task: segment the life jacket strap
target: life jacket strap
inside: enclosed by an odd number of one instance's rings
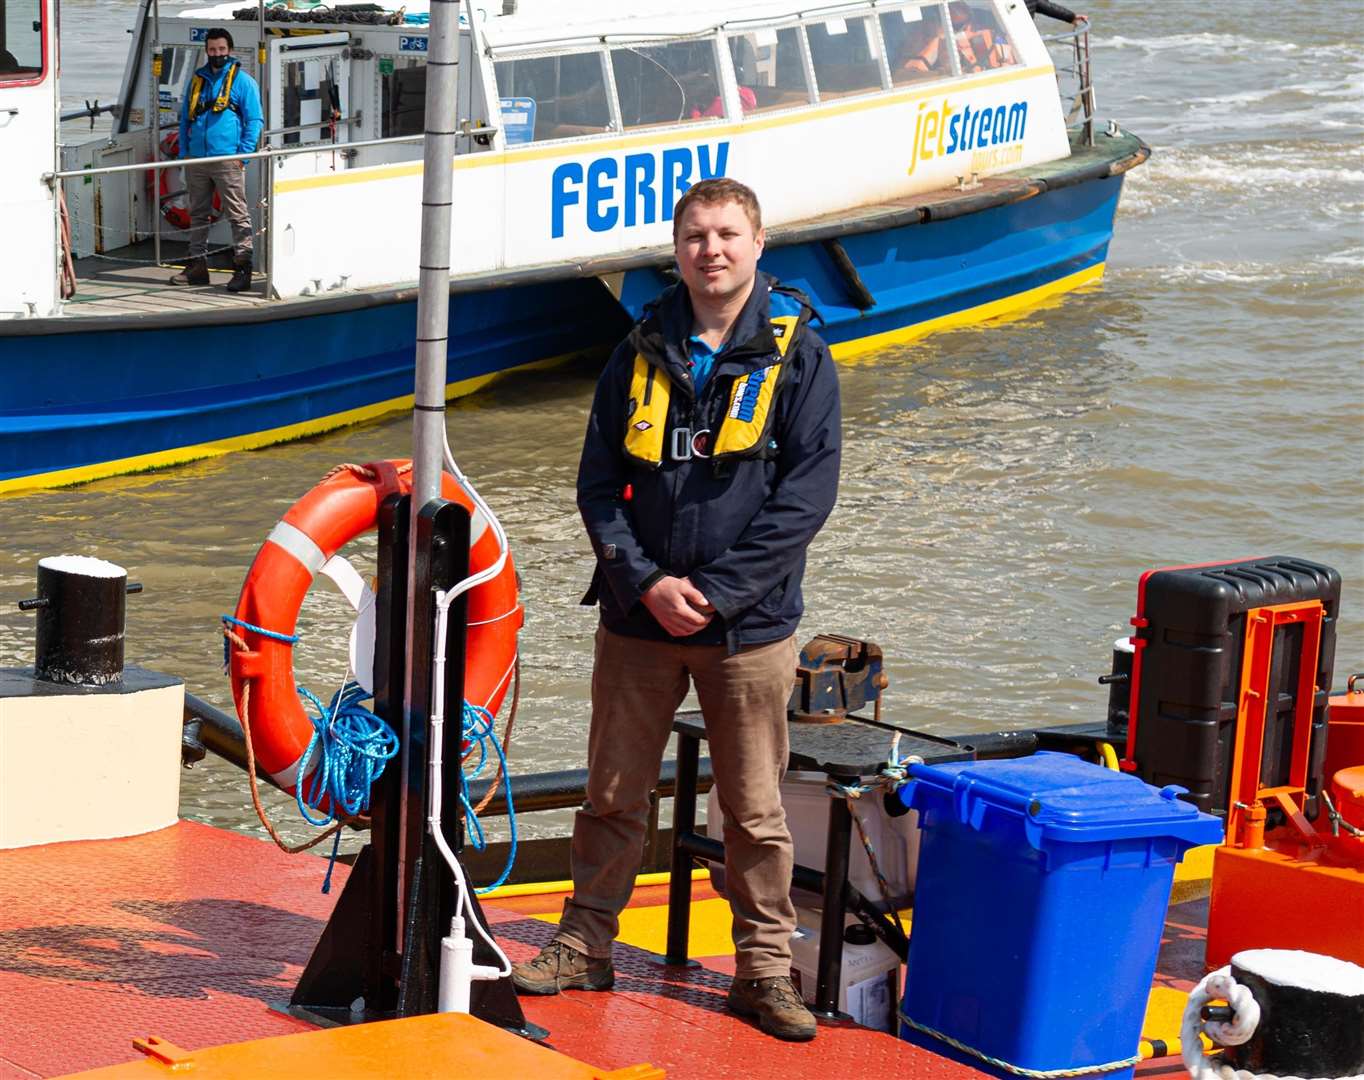
[[[210,106],[205,103],[204,94],[206,83],[204,77],[196,72],[191,81],[189,109],[189,118],[192,122],[209,109],[218,114],[230,108],[235,111],[237,107],[231,98],[232,88],[241,64],[235,60],[229,67],[217,94]]]

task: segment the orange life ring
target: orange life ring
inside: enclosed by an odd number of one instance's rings
[[[319,483],[288,510],[261,547],[249,571],[234,615],[236,619],[285,636],[293,636],[300,607],[317,571],[348,542],[376,527],[379,509],[389,495],[410,493],[411,473],[408,461],[380,461],[365,466],[343,467]],[[291,793],[295,787],[301,762],[314,730],[296,691],[291,644],[236,626],[247,647],[230,649],[229,674],[238,716],[250,729],[257,765]],[[519,604],[515,571],[510,554],[498,576],[467,592],[467,637],[464,699],[496,715],[512,679],[523,612]],[[470,572],[488,568],[498,559],[499,546],[494,532],[459,482],[447,473],[442,477],[442,496],[466,507],[474,515],[470,549]]]
[[[156,195],[161,214],[170,225],[180,230],[188,230],[192,223],[186,196],[186,188],[183,182],[176,189],[171,187],[171,173],[175,172],[183,178],[183,169],[166,168],[157,170]],[[179,157],[178,129],[171,129],[161,141],[162,160],[173,160]],[[218,220],[221,215],[222,206],[219,193],[215,187],[209,219],[210,224]],[[147,175],[147,192],[149,199],[153,192],[152,172]]]

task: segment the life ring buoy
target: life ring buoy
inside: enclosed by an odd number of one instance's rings
[[[183,178],[183,169],[165,168],[156,171],[157,180],[153,182],[153,173],[147,173],[147,188],[148,198],[152,196],[154,188],[158,206],[164,219],[177,230],[188,230],[192,223],[187,198],[187,191]],[[178,130],[172,129],[161,140],[162,160],[173,160],[179,157]],[[220,196],[215,187],[209,219],[210,224],[217,221],[221,215],[222,206]],[[173,188],[170,181],[173,172],[181,179],[179,185]]]
[[[293,504],[267,537],[248,572],[234,618],[284,636],[293,636],[300,607],[316,573],[347,543],[376,526],[380,507],[390,495],[411,492],[411,462],[396,460],[339,468]],[[230,649],[229,671],[238,717],[249,727],[258,768],[268,772],[280,786],[293,793],[302,758],[315,731],[296,690],[290,643],[236,627],[247,647]],[[509,555],[499,575],[467,592],[467,628],[464,699],[496,715],[512,680],[523,613],[518,598],[515,568]],[[442,497],[460,503],[473,514],[470,550],[471,573],[491,566],[499,556],[498,538],[461,484],[446,472],[442,477]]]

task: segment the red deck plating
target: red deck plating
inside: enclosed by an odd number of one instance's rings
[[[288,999],[339,891],[346,867],[339,867],[332,894],[319,894],[326,861],[312,856],[288,857],[259,840],[191,823],[181,823],[167,830],[124,840],[51,845],[0,852],[0,1079],[54,1076],[138,1058],[131,1039],[153,1034],[189,1049],[308,1030],[269,1006]],[[554,1048],[607,1070],[646,1061],[666,1069],[669,1079],[738,1077],[783,1079],[856,1073],[912,1080],[976,1076],[980,1074],[887,1036],[848,1025],[823,1027],[815,1043],[794,1045],[774,1041],[723,1011],[731,958],[717,957],[686,971],[657,966],[645,951],[620,944],[616,953],[618,976],[615,992],[523,1000],[528,1018],[550,1029]],[[558,910],[559,897],[507,900],[488,913],[513,959],[528,957],[551,936],[554,927],[529,915]],[[1171,1077],[1184,1075],[1172,1062],[1151,1063],[1141,1072]],[[660,903],[663,889],[639,890],[635,904]],[[1198,973],[1182,971],[1170,981],[1183,986]],[[1192,927],[1175,936],[1198,936]]]

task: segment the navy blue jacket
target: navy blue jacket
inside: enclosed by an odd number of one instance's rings
[[[803,611],[801,587],[807,547],[832,510],[836,498],[841,452],[840,405],[837,375],[828,348],[805,323],[813,313],[804,297],[762,273],[697,402],[689,372],[686,347],[694,321],[689,296],[682,284],[665,291],[612,356],[599,380],[585,440],[577,484],[578,503],[598,562],[585,603],[599,602],[606,628],[628,636],[700,644],[726,643],[731,648],[781,639],[793,633]],[[671,382],[669,432],[678,425],[718,433],[734,378],[772,363],[779,356],[768,316],[771,304],[788,311],[804,307],[802,327],[786,356],[771,439],[759,457],[713,462],[707,458],[670,461],[666,438],[663,464],[651,469],[623,453],[628,392],[636,353],[665,371]],[[692,637],[673,640],[641,603],[642,593],[664,574],[689,578],[717,610],[717,618]]]

